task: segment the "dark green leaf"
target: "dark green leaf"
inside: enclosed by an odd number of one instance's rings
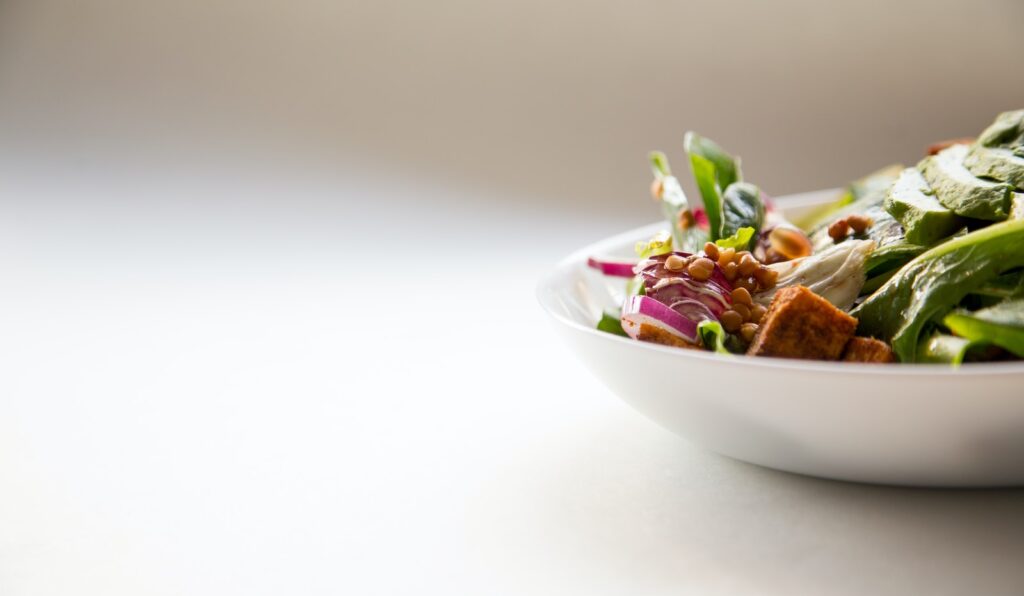
[[[617,315],[609,313],[603,313],[601,318],[597,324],[596,328],[601,331],[625,337],[629,337],[622,328],[620,317]]]
[[[722,237],[722,206],[721,191],[715,179],[715,167],[711,161],[697,154],[690,154],[691,165],[696,183],[701,194],[705,210],[709,223],[709,237],[712,242]]]
[[[1024,357],[1024,299],[1004,301],[994,306],[977,311],[957,311],[948,315],[943,319],[943,323],[956,334],[971,341],[992,343],[1005,349],[1020,357]]]
[[[920,161],[918,168],[941,204],[955,213],[964,217],[989,221],[1004,221],[1009,215],[1013,198],[1012,186],[1006,183],[988,181],[976,177],[963,165],[968,149],[967,145],[954,145]]]
[[[915,362],[921,333],[926,324],[946,314],[969,293],[1004,272],[1024,265],[1024,250],[1019,249],[1024,241],[1024,220],[1013,220],[990,226],[944,243],[922,254],[909,263],[851,313],[860,320],[859,333],[876,337],[889,341],[900,360],[906,362]]]
[[[724,228],[725,221],[723,213],[723,190],[742,179],[738,160],[734,158],[712,141],[690,131],[684,136],[684,147],[689,156],[695,181],[700,192],[709,223],[710,231],[709,235],[711,242],[735,232],[725,233]]]
[[[733,236],[742,228],[751,228],[753,232],[752,236],[761,230],[765,217],[765,206],[761,198],[760,190],[755,185],[743,182],[736,182],[727,187],[722,196],[723,214],[721,238],[727,238]],[[746,250],[747,246],[737,247],[737,250]]]
[[[973,293],[977,295],[1004,299],[1013,298],[1024,298],[1024,271],[1013,271],[999,276],[977,288]]]
[[[714,142],[691,131],[684,136],[684,148],[689,155],[698,155],[711,162],[715,171],[715,180],[720,189],[724,189],[734,183],[742,180],[739,159],[735,158]]]

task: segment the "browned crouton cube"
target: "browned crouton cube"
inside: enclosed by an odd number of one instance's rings
[[[890,346],[886,342],[872,338],[856,337],[852,337],[846,344],[842,357],[842,361],[877,363],[890,363],[895,362],[895,356]]]
[[[748,350],[747,355],[820,360],[837,360],[857,327],[857,320],[803,286],[782,288],[777,292],[761,322]]]
[[[700,349],[698,345],[687,341],[657,327],[649,324],[643,323],[640,327],[637,338],[642,341],[683,348]]]

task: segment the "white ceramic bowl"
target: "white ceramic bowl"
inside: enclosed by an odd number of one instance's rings
[[[554,320],[557,331],[589,369],[622,399],[651,420],[705,448],[741,460],[786,471],[843,480],[915,486],[1004,486],[1024,484],[1024,363],[967,364],[958,370],[936,365],[875,365],[724,356],[639,342],[594,330],[602,310],[618,310],[624,280],[602,277],[585,265],[587,256],[631,256],[634,244],[666,226],[659,223],[615,236],[582,249],[562,261],[539,285],[537,297]],[[778,202],[788,213],[836,196],[833,190],[779,198]]]

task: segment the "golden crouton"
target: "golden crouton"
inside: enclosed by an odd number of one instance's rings
[[[856,337],[852,337],[847,343],[841,358],[843,361],[856,362],[879,363],[890,363],[895,362],[895,356],[890,346],[886,342],[872,338]]]
[[[748,349],[747,355],[803,359],[837,360],[857,327],[857,320],[803,286],[782,288],[775,295]]]
[[[637,338],[642,341],[683,348],[700,349],[698,345],[684,340],[664,330],[652,325],[644,323],[640,327]]]

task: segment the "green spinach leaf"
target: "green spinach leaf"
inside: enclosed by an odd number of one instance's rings
[[[900,360],[904,362],[916,362],[921,332],[927,324],[945,315],[969,293],[1004,272],[1024,265],[1024,250],[1019,249],[1024,241],[1024,220],[1011,220],[984,228],[944,243],[922,254],[906,265],[850,314],[859,319],[859,334],[877,337],[889,341]]]

